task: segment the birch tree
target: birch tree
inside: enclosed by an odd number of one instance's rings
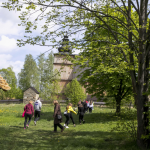
[[[31,54],[27,55],[26,54],[24,65],[22,70],[21,68],[21,72],[18,75],[19,83],[19,87],[24,91],[30,87],[34,87],[35,89],[39,90],[39,77],[37,65]]]

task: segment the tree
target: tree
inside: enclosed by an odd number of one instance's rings
[[[17,91],[16,92],[17,86],[17,80],[15,74],[15,72],[14,72],[12,67],[9,67],[5,69],[3,68],[4,69],[0,69],[0,73],[3,78],[5,79],[11,88],[12,89],[6,92],[1,91],[1,94],[0,95],[3,97],[0,99],[6,99],[7,98],[11,99],[16,97]]]
[[[61,85],[59,84],[60,80],[60,73],[56,68],[53,73],[52,82],[51,97],[51,101],[55,100],[59,100],[61,98],[61,94],[60,89],[61,91]]]
[[[49,53],[47,58],[45,58],[45,61],[42,65],[41,63],[42,67],[40,66],[39,65],[39,70],[40,68],[42,69],[41,76],[42,74],[41,79],[41,85],[42,87],[40,96],[44,99],[46,100],[50,100],[52,95],[51,96],[52,92],[52,90],[53,82],[52,84],[53,80],[53,65],[54,59],[52,51],[51,53]]]
[[[73,102],[73,105],[78,105],[76,104],[80,101],[78,100],[84,100],[86,97],[86,95],[83,89],[82,88],[82,87],[79,82],[78,82],[76,78],[74,79],[69,83],[67,85],[64,91],[65,94],[72,104]]]
[[[95,96],[99,99],[97,100],[102,100],[102,99],[107,102],[109,96],[112,100],[113,102],[113,98],[115,99],[116,109],[116,114],[119,114],[121,110],[121,103],[123,99],[126,99],[127,102],[130,102],[130,98],[132,95],[131,80],[128,75],[115,72],[117,73],[109,73],[100,71],[99,73],[93,74],[92,73],[96,70],[93,68],[89,68],[91,69],[87,69],[81,74],[80,83],[86,88],[86,92],[90,94],[92,94],[92,96]]]
[[[76,58],[77,59],[71,59],[75,66],[80,66],[80,71],[81,71],[79,75],[80,79],[80,83],[86,88],[87,92],[93,96],[96,96],[100,101],[103,97],[103,100],[107,101],[108,99],[110,103],[110,99],[106,98],[107,96],[112,97],[113,102],[115,98],[116,106],[116,114],[120,113],[120,111],[121,101],[126,99],[126,102],[129,101],[129,97],[131,98],[133,96],[132,91],[132,84],[130,76],[129,77],[130,73],[128,70],[126,65],[125,64],[125,60],[122,53],[120,53],[120,49],[119,48],[111,47],[109,43],[113,43],[114,41],[112,34],[110,33],[104,28],[96,29],[95,31],[95,26],[91,26],[87,25],[87,30],[85,31],[83,39],[85,39],[84,43],[81,47],[85,50],[79,54]],[[114,22],[112,18],[106,18],[105,21],[109,24],[111,24],[111,29],[112,27],[114,31],[121,33],[123,29],[122,28],[121,26],[117,26],[116,22]],[[104,14],[107,10],[108,15],[112,13],[115,16],[119,16],[119,19],[123,21],[125,19],[120,12],[115,13],[113,12],[113,8],[109,7],[103,10]],[[93,21],[104,26],[96,17],[94,21],[94,18]],[[127,42],[119,37],[118,40],[125,42]],[[134,16],[135,14],[136,13],[131,14]],[[125,31],[124,32],[127,34]]]
[[[23,91],[18,87],[16,90],[16,94],[15,98],[18,99],[23,99]]]
[[[149,8],[149,1],[147,0],[135,1],[131,0],[121,1],[116,0],[98,1],[99,0],[93,1],[89,0],[85,1],[67,0],[53,0],[53,2],[47,1],[34,1],[26,2],[10,0],[10,1],[4,3],[5,7],[11,10],[17,9],[20,10],[24,4],[29,6],[26,8],[27,12],[23,12],[20,18],[22,21],[21,25],[26,26],[26,32],[31,33],[31,31],[37,28],[37,23],[44,18],[46,23],[43,25],[43,29],[42,36],[33,37],[29,36],[26,36],[27,40],[20,40],[18,46],[24,46],[25,44],[40,45],[48,45],[48,41],[56,42],[55,37],[63,34],[65,28],[71,34],[84,33],[84,30],[86,30],[87,26],[94,28],[95,33],[97,29],[106,29],[111,35],[113,39],[113,42],[110,42],[109,46],[113,49],[118,49],[123,56],[125,61],[120,64],[128,66],[127,72],[129,70],[132,83],[132,87],[137,109],[137,118],[138,122],[137,133],[137,144],[141,147],[146,147],[149,143],[149,128],[148,130],[149,122],[148,115],[149,107],[147,107],[148,99],[149,75],[149,56],[150,46],[149,42],[150,30],[150,20],[148,17],[150,13]],[[79,39],[83,36],[78,36],[74,38],[75,46],[73,47],[81,49],[84,43],[85,39]],[[122,32],[114,30],[114,28],[108,23],[106,18],[111,18],[116,25],[122,27]],[[29,19],[29,18],[33,12],[38,10],[40,11],[34,21]],[[120,20],[119,15],[115,16],[113,15],[118,12],[126,19]],[[50,26],[52,23],[57,26],[55,31],[53,27],[50,32]],[[132,16],[131,13],[131,6],[136,14],[137,15]],[[112,14],[109,10],[111,3],[113,7]],[[99,20],[100,24],[95,23],[95,18]],[[92,30],[90,34],[89,32],[89,37],[92,36]],[[109,39],[103,39],[106,41],[109,43]],[[135,16],[138,21],[133,20]],[[108,66],[113,70],[116,68]],[[105,51],[106,52],[107,48],[105,45]],[[92,41],[94,42],[94,38]]]
[[[39,58],[38,59],[38,64],[37,62],[38,68],[38,70],[40,83],[39,89],[41,94],[43,92],[45,83],[44,81],[44,77],[45,63],[46,59],[44,53],[42,56],[41,54]]]
[[[8,98],[7,97],[6,98],[5,93],[1,88],[0,90],[0,100],[4,100]]]
[[[45,67],[44,71],[44,75],[45,81],[49,81],[47,80],[51,81],[51,77],[53,76],[53,65],[54,59],[53,52],[51,52],[48,54],[48,58],[46,59],[44,67]]]
[[[39,78],[38,69],[36,63],[31,54],[27,55],[26,54],[24,65],[22,70],[21,68],[21,72],[18,75],[19,83],[19,87],[24,91],[30,87],[35,87],[38,91],[39,89]]]
[[[47,57],[47,59],[44,54],[40,55],[40,57],[38,59],[38,68],[40,79],[40,95],[43,99],[47,100],[51,100],[51,101],[55,99],[59,99],[56,97],[58,96],[59,86],[58,82],[59,78],[58,80],[59,73],[56,77],[54,74],[57,74],[56,71],[53,71],[53,65],[54,59],[53,52],[50,52]]]

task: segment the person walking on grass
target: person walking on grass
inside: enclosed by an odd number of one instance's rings
[[[26,125],[28,128],[31,121],[31,118],[34,117],[34,109],[32,103],[34,102],[30,101],[29,102],[24,108],[24,109],[26,112],[25,111],[25,116],[24,129],[26,129]],[[29,119],[28,124],[27,121],[28,117]],[[27,126],[26,124],[27,122]]]
[[[72,111],[70,111],[70,119],[71,119],[74,126],[75,127],[76,126],[72,115]],[[72,110],[73,110],[72,105],[73,104],[69,103],[69,109]],[[75,111],[74,110],[74,112],[75,112]],[[76,112],[76,114],[77,114],[77,113]]]
[[[79,118],[79,122],[81,126],[81,120],[84,124],[85,122],[84,118],[83,120],[84,116],[85,111],[84,113],[84,108],[82,104],[80,103],[78,107]]]
[[[57,125],[61,130],[61,132],[63,132],[65,128],[60,124],[62,121],[62,116],[61,112],[60,105],[59,105],[57,100],[55,100],[53,101],[54,107],[54,116],[53,114],[54,121],[54,131],[52,132],[57,132]],[[61,116],[61,118],[58,118],[58,116]]]
[[[42,104],[40,100],[40,98],[37,98],[39,99],[35,101],[34,106],[35,113],[34,116],[35,116],[34,121],[35,126],[36,124],[36,122],[40,119],[40,115],[42,106]]]
[[[89,105],[89,113],[92,113],[93,106],[93,102],[94,101],[90,100]]]
[[[82,103],[84,103],[80,100],[77,105],[78,107],[78,115],[79,113],[79,105]]]
[[[68,113],[64,116],[66,116],[66,120],[64,125],[66,128],[70,128],[68,126],[70,118],[71,114],[70,116],[71,112],[72,112],[76,114],[77,114],[72,108],[72,103],[70,106],[70,102],[66,108],[67,112]],[[75,127],[75,124],[72,116],[72,121],[74,125]]]
[[[86,113],[87,108],[87,104],[85,100],[82,100],[84,101],[80,103],[82,104],[84,109],[84,113]]]
[[[68,107],[67,105],[66,110],[64,114],[65,118],[66,116],[66,120],[64,126],[64,127],[69,128],[68,126],[70,117],[70,113],[68,113],[69,105]]]
[[[89,101],[87,99],[86,104],[87,102],[87,107],[86,112],[88,112],[89,108]]]

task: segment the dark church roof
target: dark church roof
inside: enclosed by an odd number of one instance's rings
[[[71,46],[69,43],[69,40],[67,35],[65,35],[62,41],[61,45],[62,46],[58,48],[58,51],[61,52],[65,53],[68,52],[71,54],[72,53]]]
[[[23,92],[25,92],[26,91],[30,88],[36,93],[39,94],[41,94],[33,87],[29,87],[28,89]]]

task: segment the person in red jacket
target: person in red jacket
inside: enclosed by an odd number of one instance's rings
[[[24,108],[24,109],[26,112],[25,111],[25,116],[24,129],[26,129],[26,126],[29,127],[30,121],[31,123],[31,118],[34,117],[34,109],[32,103],[34,102],[30,101],[29,102]],[[27,122],[27,119],[28,117],[29,119],[28,123]],[[26,122],[27,124],[27,126],[26,124]]]

